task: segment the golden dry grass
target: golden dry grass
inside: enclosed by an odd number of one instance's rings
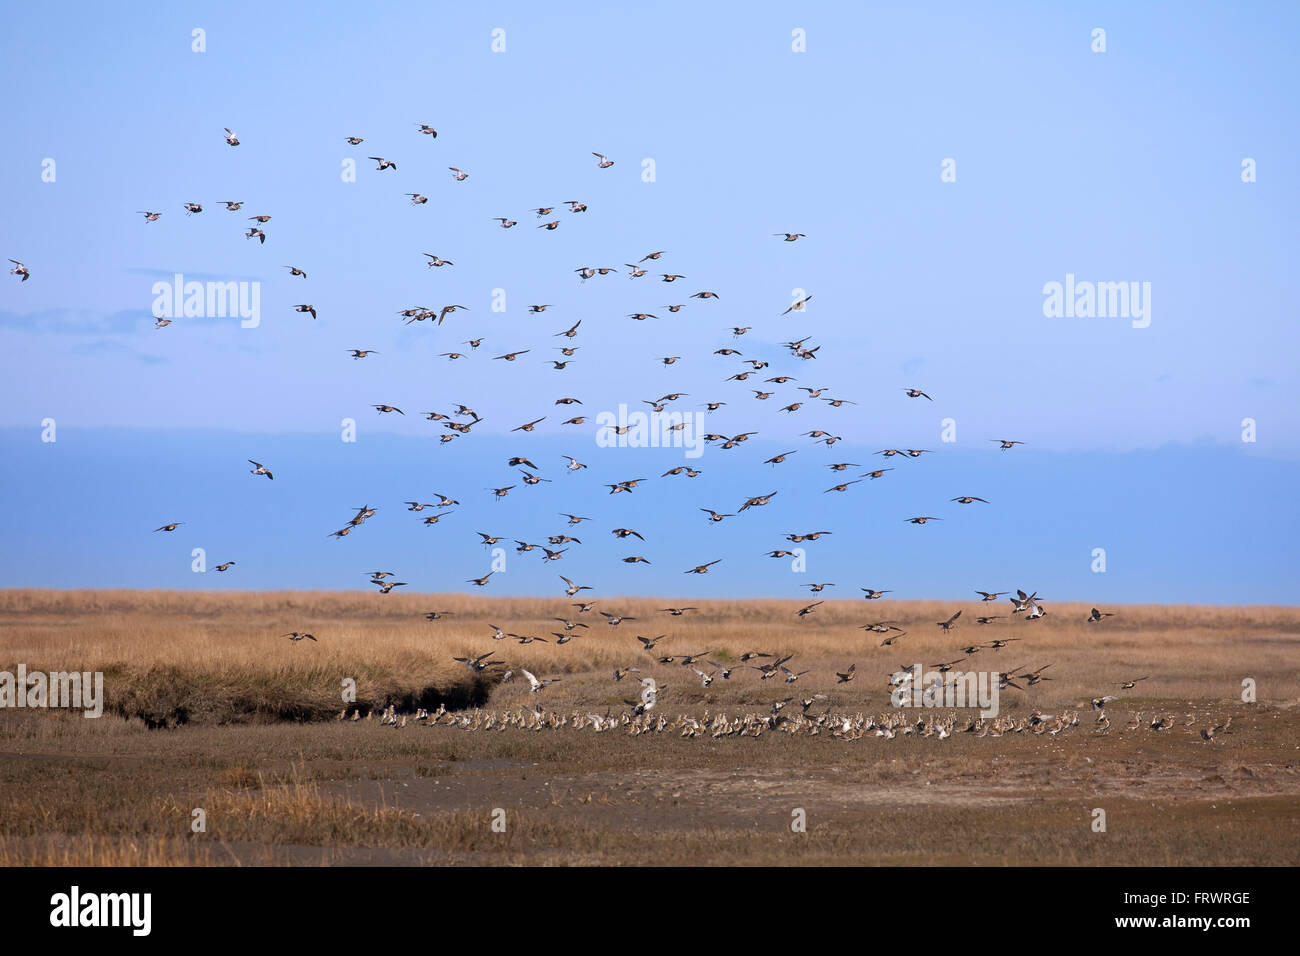
[[[1271,701],[1293,701],[1300,697],[1300,609],[1279,607],[1124,606],[1099,626],[1086,624],[1088,605],[1055,603],[1041,622],[1010,618],[1009,604],[829,600],[802,622],[794,614],[799,602],[601,599],[595,608],[638,618],[612,628],[595,611],[579,616],[570,599],[491,598],[481,596],[303,592],[164,592],[0,590],[0,620],[5,636],[0,667],[25,662],[30,670],[104,670],[110,710],[156,723],[325,719],[342,709],[341,680],[353,677],[363,707],[449,699],[449,707],[480,703],[488,690],[451,658],[494,651],[498,658],[563,681],[546,691],[545,703],[558,707],[616,704],[627,689],[608,680],[614,667],[638,666],[675,690],[682,705],[766,700],[776,682],[757,683],[754,672],[739,667],[732,682],[718,681],[706,692],[688,669],[655,665],[634,636],[669,634],[656,654],[708,653],[717,662],[733,662],[746,650],[796,654],[794,667],[810,670],[798,689],[827,690],[837,670],[856,662],[860,679],[838,689],[844,706],[884,705],[884,674],[902,666],[935,664],[961,658],[963,645],[999,638],[1019,638],[1004,650],[971,656],[964,666],[984,670],[1051,664],[1046,681],[1025,695],[1007,694],[1006,705],[1049,706],[1116,691],[1119,681],[1150,674],[1132,696],[1235,699],[1244,678],[1255,678]],[[492,625],[554,641],[555,616],[587,623],[564,645],[491,640]],[[857,625],[880,620],[896,621],[909,633],[891,648]],[[962,610],[958,628],[946,636],[934,623]],[[320,642],[291,642],[280,635],[293,630],[313,632]],[[700,609],[674,618],[661,610],[684,602]],[[988,627],[974,624],[977,614],[1003,615]],[[450,612],[445,619],[429,623],[421,615],[430,610]],[[509,700],[518,698],[514,688],[501,689]]]

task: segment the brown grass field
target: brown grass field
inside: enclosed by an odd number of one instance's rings
[[[1011,617],[1008,603],[829,600],[805,620],[794,616],[800,602],[601,598],[593,612],[577,616],[571,600],[312,592],[164,592],[0,590],[0,670],[104,672],[106,709],[100,720],[58,710],[0,710],[0,864],[765,864],[1294,865],[1300,861],[1300,653],[1300,607],[1121,606],[1100,625],[1085,624],[1089,605],[1052,603],[1040,622]],[[798,716],[802,698],[826,694],[808,713],[892,715],[886,677],[899,667],[955,660],[965,644],[1018,637],[1003,651],[984,650],[963,665],[980,671],[1049,665],[1050,681],[1000,695],[1004,718],[1079,713],[1079,722],[1058,732],[845,739],[830,732],[682,737],[676,723],[665,733],[561,728],[472,730],[414,720],[415,707],[445,705],[458,717],[529,713],[619,715],[640,695],[635,679],[613,682],[613,669],[633,665],[665,686],[655,712],[668,718],[767,715],[773,701],[793,697],[783,713]],[[715,661],[734,664],[745,650],[793,654],[794,686],[737,664],[732,678],[704,689],[690,668],[656,663],[656,655],[706,652]],[[487,653],[558,682],[533,696],[524,680],[477,679],[451,657]],[[564,645],[491,640],[491,625],[550,639],[564,615],[589,625]],[[858,624],[896,620],[908,633],[892,648]],[[1106,693],[1111,728],[1099,733],[1088,699]],[[974,711],[915,710],[908,719],[956,716],[958,730]],[[399,728],[377,718],[390,703],[410,718]],[[357,704],[346,708],[339,689],[348,676],[356,680]],[[670,634],[651,656],[634,638]],[[934,625],[960,608],[964,614],[950,635]],[[1199,733],[1232,717],[1231,729],[1205,742]],[[834,673],[856,663],[857,679],[837,686]],[[638,618],[610,628],[599,609]],[[1242,681],[1256,681],[1258,701],[1242,702]],[[206,832],[190,832],[195,807],[206,813]],[[674,618],[660,609],[682,603],[700,609]],[[790,830],[796,807],[806,813],[806,833]],[[1165,732],[1146,729],[1157,715],[1175,718]],[[293,643],[280,635],[297,629],[320,639]],[[1093,832],[1093,810],[1105,810],[1106,832]],[[1151,677],[1127,692],[1116,685],[1145,674]],[[994,625],[974,624],[983,612],[1003,615]],[[504,833],[491,827],[496,809],[504,810]]]

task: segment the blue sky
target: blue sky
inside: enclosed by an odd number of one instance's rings
[[[892,588],[902,597],[948,597],[1023,586],[1061,600],[1295,603],[1297,459],[1297,188],[1295,6],[1258,4],[1249,15],[1208,4],[858,4],[709,6],[654,2],[618,10],[578,5],[250,5],[15,8],[0,43],[14,91],[0,167],[2,257],[23,260],[33,277],[0,276],[0,487],[12,508],[0,557],[0,585],[74,587],[365,587],[362,572],[389,565],[419,590],[452,591],[488,568],[474,531],[533,541],[567,530],[584,539],[555,564],[514,556],[486,594],[552,594],[560,572],[608,593],[797,596],[804,580]],[[746,446],[703,453],[700,479],[657,477],[684,459],[679,449],[597,448],[594,428],[561,427],[569,395],[590,415],[676,391],[690,393],[675,408],[726,400],[709,430],[759,432]],[[177,273],[196,280],[260,282],[261,325],[194,317],[154,330],[152,285]],[[1042,287],[1066,278],[1152,284],[1150,327],[1116,317],[1046,318]],[[936,449],[840,496],[827,462],[870,462],[883,446]],[[440,446],[441,429],[414,413],[464,402],[484,417],[471,435]],[[836,534],[808,546],[808,574],[761,554],[817,523]],[[463,501],[456,514],[427,529],[400,502],[440,492]],[[492,501],[485,488],[520,482],[504,459],[526,454],[552,482]],[[677,284],[626,277],[626,264],[660,248]],[[780,414],[802,384],[859,404]],[[723,510],[777,488],[774,504],[709,527],[695,508]],[[399,308],[466,304],[440,327],[400,324]],[[740,360],[710,353],[726,346],[772,364],[748,382],[725,382]],[[226,576],[189,572],[191,547],[239,564]],[[366,502],[381,512],[343,542],[325,538]],[[821,348],[815,361],[794,360],[780,343],[804,337]],[[250,214],[272,214],[264,246],[243,237]],[[632,495],[607,495],[603,482],[650,476]],[[549,367],[560,341],[581,346],[568,370]],[[456,363],[437,356],[479,335],[484,346]],[[781,316],[796,288],[814,293],[806,312]],[[799,434],[816,427],[845,437],[831,450]],[[534,229],[540,205],[556,205],[557,231]],[[616,266],[620,274],[579,282],[574,268]],[[248,476],[247,457],[268,463],[276,481]],[[642,530],[646,543],[613,540],[616,525]],[[712,575],[683,577],[682,569],[720,557]],[[557,511],[591,514],[593,521],[567,529]],[[591,466],[577,476],[561,472],[565,453]],[[1107,573],[1089,570],[1094,547],[1107,548]],[[987,496],[990,506],[949,503],[960,493]],[[339,441],[344,418],[358,422],[357,442]],[[922,528],[902,523],[914,513],[945,518]],[[173,519],[188,522],[175,536],[149,533]],[[376,172],[370,154],[395,159],[398,169]],[[206,53],[191,52],[193,28],[206,31]],[[40,441],[45,418],[57,422],[58,441]],[[935,401],[906,399],[902,386],[922,387]],[[942,419],[956,421],[956,442],[941,441]],[[1256,442],[1242,442],[1242,419],[1257,422]],[[792,30],[806,31],[807,52],[792,52]],[[1240,179],[1245,157],[1256,161],[1257,182]],[[377,415],[374,403],[399,405],[408,415]],[[531,435],[507,429],[547,414]],[[1106,52],[1091,51],[1096,27],[1106,29]],[[356,182],[340,177],[345,159],[357,159]],[[491,51],[493,29],[505,30],[505,53]],[[490,356],[531,348],[510,366]],[[425,269],[425,251],[456,263]],[[995,436],[1029,443],[1003,454]],[[577,339],[553,337],[581,318]],[[763,459],[800,449],[775,469]],[[379,350],[355,363],[347,348]]]

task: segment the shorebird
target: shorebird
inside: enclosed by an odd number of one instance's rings
[[[372,406],[378,413],[383,414],[395,412],[404,416],[404,412],[399,408],[385,404],[377,404]]]
[[[186,522],[174,522],[165,525],[158,528],[154,529],[154,533],[161,531],[166,532],[173,532],[175,529]]]
[[[183,205],[187,216],[202,212],[203,208],[201,204],[188,202]]]
[[[681,616],[688,611],[697,610],[698,608],[691,606],[686,607],[676,608],[665,608],[661,610],[673,616],[677,617]]]
[[[317,312],[313,304],[298,304],[293,307],[296,312],[303,313],[309,313],[315,321],[317,317]]]
[[[609,168],[615,163],[602,154],[593,151],[592,155],[598,157],[598,168]]]
[[[306,278],[307,274],[303,270],[291,265],[283,266],[291,271],[291,276],[300,276]]]
[[[379,593],[387,595],[396,587],[406,586],[407,582],[386,582],[377,585],[379,589]]]
[[[304,632],[291,632],[280,636],[288,637],[291,642],[297,642],[306,639],[317,643],[317,639],[312,634]]]
[[[796,233],[778,233],[772,235],[779,237],[783,237],[783,241],[788,242],[793,242],[800,238],[804,238],[806,234]]]
[[[387,168],[397,169],[395,162],[390,161],[381,157],[375,156],[370,156],[369,158],[376,161],[379,165],[375,168],[381,171]]]
[[[247,461],[256,467],[248,473],[254,475],[265,475],[269,480],[273,480],[273,474],[263,465],[253,460],[249,460]]]
[[[467,179],[469,174],[455,167],[448,167],[453,174],[453,178],[458,182]]]
[[[566,586],[565,595],[571,597],[583,590],[592,590],[590,586],[577,585],[573,581],[560,574],[561,579],[565,582]]]
[[[226,135],[225,140],[229,145],[234,146],[240,145],[240,141],[235,133],[229,128],[224,128]]]
[[[258,238],[260,243],[265,244],[266,236],[263,230],[252,226],[246,234],[245,232],[245,238]]]
[[[490,571],[488,574],[480,578],[472,579],[467,579],[466,583],[474,584],[475,586],[482,587],[486,586],[490,578],[496,571]]]
[[[468,307],[456,304],[444,306],[440,311],[439,309],[437,324],[441,325],[446,316],[462,309],[469,311]]]
[[[908,397],[915,398],[921,397],[932,401],[932,397],[919,389],[911,388],[903,388]]]
[[[226,207],[227,211],[239,211],[243,205],[243,201],[221,201]]]
[[[1095,607],[1093,607],[1087,620],[1088,623],[1100,623],[1105,617],[1116,616],[1111,612],[1101,612]]]
[[[353,136],[345,137],[345,141],[352,145],[359,145],[364,141],[363,138]]]
[[[855,678],[856,664],[854,663],[849,666],[845,672],[836,672],[837,679],[837,683],[847,683]]]
[[[976,501],[984,503],[988,503],[985,499],[975,496],[960,496],[950,499],[951,501],[964,504],[968,504]]]
[[[1005,450],[1009,449],[1018,444],[1024,444],[1024,442],[1001,439],[993,439],[991,440],[1000,444],[1001,449]]]
[[[214,570],[218,572],[224,572],[237,563],[232,560],[215,566]]]
[[[886,593],[891,593],[891,589],[881,590],[876,590],[863,587],[859,588],[864,592],[864,599],[869,600],[876,600],[881,598]]]
[[[937,622],[937,626],[941,627],[945,634],[955,627],[955,622],[961,615],[962,611],[960,609],[944,622]]]
[[[976,589],[975,593],[981,595],[982,602],[988,602],[997,600],[997,598],[1009,592],[986,592]]]
[[[1202,740],[1209,741],[1219,734],[1228,732],[1233,718],[1229,717],[1227,721],[1209,728],[1202,728],[1199,734]]]
[[[711,567],[721,561],[721,558],[717,558],[707,564],[698,564],[694,567],[682,572],[684,574],[708,574]]]
[[[489,652],[474,658],[468,657],[453,657],[453,660],[463,664],[474,673],[481,673],[491,666],[504,666],[504,662],[500,661],[488,661],[488,658],[492,657],[495,652]]]
[[[452,261],[443,259],[434,254],[423,253],[430,260],[427,264],[428,267],[441,267],[455,264]]]
[[[792,311],[805,311],[806,305],[811,299],[813,295],[805,295],[798,299],[782,313],[782,317]]]
[[[933,520],[941,520],[943,519],[931,516],[919,516],[907,519],[903,519],[907,522],[913,524],[922,525]]]
[[[430,136],[436,139],[437,135],[437,130],[426,124],[417,124],[419,128],[419,132]]]
[[[1123,682],[1118,685],[1121,689],[1128,690],[1134,689],[1138,682],[1149,679],[1149,675]]]
[[[517,221],[511,220],[505,217],[494,217],[494,221],[497,221],[501,224],[501,228],[508,229],[518,224]]]
[[[875,480],[883,476],[884,473],[895,469],[891,468],[882,468],[864,474],[859,477]]]
[[[528,670],[521,668],[520,671],[529,682],[530,693],[536,694],[547,687],[554,683],[559,682],[562,678],[555,678],[540,680]]]
[[[606,618],[606,623],[610,626],[617,626],[625,621],[637,620],[637,618],[626,616],[621,616],[601,611],[603,612],[597,612]]]
[[[157,221],[162,214],[158,212],[146,211],[137,211],[146,217],[146,221],[151,222]]]
[[[1016,590],[1017,597],[1008,598],[1013,605],[1013,614],[1029,610],[1033,604],[1037,596],[1036,592],[1031,595],[1027,595],[1021,590]]]
[[[1035,671],[1022,675],[1028,686],[1033,686],[1037,683],[1044,680],[1051,680],[1052,678],[1041,676],[1041,671],[1052,665],[1050,664],[1041,667]]]
[[[751,507],[755,507],[764,506],[770,503],[771,499],[779,493],[774,491],[765,495],[755,497],[747,499],[738,510],[738,513],[746,510]]]

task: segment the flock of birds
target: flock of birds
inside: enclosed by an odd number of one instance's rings
[[[1058,714],[1035,710],[1024,716],[1002,715],[990,718],[968,714],[964,718],[954,712],[914,718],[899,709],[879,716],[862,712],[844,713],[828,710],[812,714],[816,698],[803,698],[797,713],[787,709],[793,698],[774,701],[768,712],[730,715],[725,713],[681,714],[671,717],[638,707],[629,712],[550,711],[537,707],[455,713],[442,706],[433,711],[421,708],[409,717],[409,725],[454,728],[469,732],[543,731],[567,728],[598,733],[622,730],[630,736],[670,734],[682,738],[760,737],[768,731],[810,737],[822,735],[841,740],[857,740],[869,737],[888,740],[911,737],[943,740],[961,733],[984,738],[1018,734],[1056,736],[1081,726],[1079,711],[1067,709]],[[1173,714],[1157,715],[1147,721],[1139,711],[1119,732],[1167,732],[1179,727],[1190,728],[1199,721],[1196,713],[1186,713],[1181,720]],[[378,719],[381,726],[408,727],[408,717],[391,705],[380,712],[366,712],[365,719]],[[1206,742],[1231,731],[1232,717],[1200,729],[1199,738]],[[1095,720],[1094,734],[1107,734],[1112,726],[1104,711]],[[362,720],[361,709],[340,711],[337,720]]]
[[[790,697],[773,702],[770,713],[733,720],[720,715],[705,721],[683,716],[671,721],[653,712],[667,684],[641,676],[641,699],[627,701],[632,710],[619,717],[575,713],[567,716],[542,713],[467,717],[441,713],[416,715],[429,723],[488,729],[574,726],[605,730],[621,724],[634,733],[681,729],[683,736],[749,734],[775,729],[795,733],[827,731],[839,736],[949,735],[966,731],[982,736],[1026,731],[1056,733],[1078,724],[1078,713],[987,721],[972,719],[959,728],[954,717],[913,720],[897,715],[877,719],[861,715],[831,715],[827,694],[805,698],[799,716],[780,716]],[[670,638],[635,636],[641,648],[658,665],[688,667],[704,688],[752,669],[761,681],[779,679],[792,685],[809,671],[796,669],[792,655],[750,651],[729,663],[710,653],[656,653],[657,646]],[[474,673],[509,682],[519,675],[535,695],[559,682],[561,677],[541,677],[522,667],[512,667],[491,652],[454,659]],[[589,625],[577,619],[595,609],[596,600],[582,600],[571,617],[555,618],[547,636],[507,632],[493,624],[492,639],[564,644]],[[453,408],[421,412],[425,419],[442,426],[441,444],[466,438],[484,419],[468,405],[456,404]],[[551,482],[538,464],[521,454],[507,459],[516,480],[483,491],[498,502],[519,487]],[[543,543],[511,538],[518,554],[540,551],[542,562],[559,562],[580,538],[560,530]],[[791,416],[814,401],[831,410],[856,404],[821,387],[798,385],[794,391],[805,391],[777,410]],[[469,307],[453,302],[439,307],[409,306],[396,311],[407,326],[428,321],[435,328]],[[423,524],[434,525],[455,512],[461,501],[437,492],[435,501],[405,500],[406,510],[420,514]],[[741,359],[740,366],[724,383],[743,383],[770,370],[768,360],[746,357],[730,343],[712,352],[723,359]],[[553,333],[561,358],[546,359],[557,372],[567,368],[581,347],[576,343],[583,323],[580,319]],[[1054,678],[1043,673],[1051,662],[1029,669],[1028,664],[1000,670],[1000,687],[1020,690]],[[1006,648],[1019,636],[964,644],[959,657],[929,665],[945,675],[976,654]],[[740,500],[734,513],[699,507],[709,524],[717,524],[771,504],[778,490]],[[1035,622],[1048,613],[1038,595],[1020,590],[1011,598],[1011,617]],[[632,280],[643,281],[662,266],[667,250],[654,250],[625,265]],[[754,402],[767,403],[796,377],[782,373],[765,375],[752,391]],[[704,443],[723,452],[742,447],[759,432],[752,430],[732,434],[704,433]],[[894,647],[908,633],[895,621],[872,621],[859,627],[883,637],[879,647]],[[896,468],[882,464],[831,485],[823,493],[843,493],[859,482],[880,480]],[[806,336],[783,343],[792,358],[804,364],[817,360],[819,348]],[[342,539],[358,529],[379,510],[366,504],[327,536]],[[388,569],[369,573],[369,581],[382,595],[408,585]],[[933,453],[931,449],[887,447],[874,453],[887,461],[914,460]],[[719,292],[702,288],[661,309],[677,314],[690,303],[720,300]],[[658,414],[673,410],[689,393],[673,391],[642,403]],[[554,231],[565,222],[553,205],[532,208],[542,230]],[[251,215],[245,237],[265,245],[270,214]],[[800,435],[828,449],[844,439],[832,429],[814,427]],[[621,272],[618,267],[582,265],[573,270],[581,283]],[[609,495],[630,494],[650,479],[643,476],[604,483]],[[703,469],[681,464],[661,473],[659,481],[699,477]],[[486,335],[461,342],[468,352],[449,350],[438,356],[455,362],[480,349]],[[1107,693],[1091,700],[1102,731],[1109,727],[1103,708],[1117,696]],[[559,423],[590,436],[589,415],[579,413]],[[509,434],[530,434],[551,416],[544,415],[510,427]],[[818,541],[832,530],[787,533],[791,544]],[[560,574],[565,596],[574,597],[593,588]],[[609,531],[619,541],[647,539],[637,528],[617,527]],[[428,269],[455,269],[454,261],[426,251]],[[961,506],[990,504],[983,496],[960,493],[949,500]],[[377,173],[398,172],[398,163],[382,156],[371,156]],[[912,679],[909,665],[888,676],[891,691]],[[530,347],[496,354],[493,358],[510,364],[533,352]],[[804,312],[813,295],[803,293],[779,315]],[[825,464],[834,475],[868,466],[844,460]],[[907,399],[933,401],[930,393],[911,385],[900,387]],[[265,464],[249,458],[251,477],[275,480]],[[401,407],[383,401],[372,406],[378,415],[407,415]],[[715,558],[682,570],[684,574],[704,575],[723,558]],[[601,610],[605,624],[612,628],[636,618]],[[916,526],[943,520],[941,515],[921,514],[900,519]],[[372,347],[347,349],[354,362],[382,354]],[[824,602],[819,599],[792,612],[800,621],[815,613]],[[765,459],[762,464],[779,467],[800,449],[792,449]],[[632,663],[614,670],[615,683],[642,672]],[[804,232],[776,232],[772,236],[787,244],[807,239]],[[658,282],[671,285],[688,277],[674,271],[657,272]],[[625,315],[635,322],[659,319],[659,312],[636,310]],[[946,635],[955,628],[963,611],[934,624]],[[846,684],[856,678],[856,663],[837,673],[836,684]],[[1017,439],[990,438],[1005,453],[1025,443]],[[582,406],[581,399],[566,394],[554,399],[554,407]],[[569,529],[594,519],[581,515],[561,512]],[[25,283],[32,275],[23,263],[13,259],[12,273]],[[569,216],[588,213],[587,202],[565,201]],[[476,531],[484,547],[494,547],[506,537]],[[568,454],[563,470],[571,474],[589,467]],[[296,630],[284,636],[293,642],[318,641],[313,634]],[[890,590],[859,587],[866,601],[878,600]],[[837,586],[833,581],[803,584],[815,595]],[[700,405],[709,415],[734,401],[709,400]],[[628,554],[620,560],[631,565],[653,563],[645,554]],[[294,311],[318,318],[314,302],[294,304]],[[429,196],[417,191],[403,193],[413,205],[426,205]],[[1093,607],[1087,623],[1099,624],[1113,615]],[[464,183],[471,174],[455,166],[448,167],[453,182]],[[306,269],[286,264],[291,279],[309,281]],[[753,326],[730,326],[732,343],[740,341]],[[202,202],[183,203],[186,217],[204,213]],[[479,588],[488,586],[495,571],[465,581]],[[697,610],[693,607],[664,608],[662,612],[677,618]],[[615,162],[594,151],[597,170],[609,170]],[[519,221],[503,215],[494,219],[503,230],[519,226]],[[528,313],[539,316],[555,306],[550,302],[530,305]],[[1010,593],[977,591],[984,605]],[[172,521],[155,528],[155,533],[172,533],[185,522]],[[776,560],[796,553],[780,546],[765,553]],[[436,139],[439,131],[421,122],[417,134]],[[1116,682],[1117,689],[1133,689],[1145,676]],[[224,141],[231,147],[241,146],[239,137],[227,127]],[[148,224],[160,221],[161,211],[140,210]],[[244,201],[222,201],[227,212],[241,212]],[[1003,615],[976,616],[978,626],[991,625]],[[424,617],[438,622],[452,612],[433,610]],[[676,364],[682,355],[659,356],[664,367]],[[346,143],[354,148],[365,142],[361,136],[347,136]],[[819,716],[809,717],[809,710],[820,703],[828,706]],[[237,564],[232,559],[215,567],[223,573]],[[616,437],[632,426],[609,425]],[[1151,730],[1173,726],[1158,718]],[[1208,729],[1207,741],[1227,726]],[[159,318],[155,327],[164,328],[173,320]]]

